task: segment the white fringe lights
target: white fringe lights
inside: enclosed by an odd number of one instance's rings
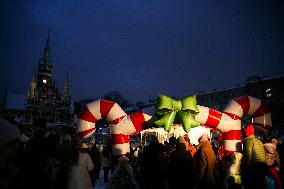
[[[178,138],[187,134],[190,140],[190,143],[193,144],[197,145],[199,144],[198,140],[203,134],[207,134],[208,137],[211,138],[210,129],[203,126],[200,126],[189,129],[191,130],[187,133],[185,132],[181,124],[174,124],[170,131],[170,132],[165,131],[164,128],[152,128],[144,130],[140,132],[141,134],[154,133],[157,137],[158,141],[163,144],[165,143],[163,142],[169,142],[169,138],[173,136],[173,137]]]
[[[79,119],[78,131],[79,135],[83,138],[87,138],[91,136],[95,132],[96,128],[96,122],[101,119],[106,119],[108,122],[110,127],[110,131],[112,138],[112,153],[115,155],[122,155],[130,152],[130,139],[129,135],[133,135],[139,133],[142,129],[142,124],[152,118],[148,115],[141,112],[136,112],[130,115],[126,114],[117,103],[101,99],[98,100],[90,103],[86,106],[81,115]]]
[[[144,130],[140,132],[141,134],[154,133],[155,133],[156,136],[159,142],[160,143],[164,144],[164,142],[169,142],[169,138],[173,136],[176,138],[179,138],[180,136],[184,136],[186,133],[183,128],[180,124],[174,124],[171,129],[170,132],[165,131],[165,129],[163,128],[151,128]]]

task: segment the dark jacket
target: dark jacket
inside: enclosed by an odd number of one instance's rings
[[[196,167],[197,177],[197,187],[198,189],[209,188],[213,189],[217,188],[218,182],[218,176],[216,158],[210,142],[208,141],[204,141],[199,144],[199,147],[194,157]]]

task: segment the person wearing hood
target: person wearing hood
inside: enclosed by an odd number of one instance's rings
[[[217,166],[216,157],[211,144],[206,133],[205,133],[197,140],[199,141],[198,148],[198,149],[194,156],[195,165],[197,181],[196,186],[197,189],[204,189],[209,188],[214,189],[218,188],[219,181],[218,177],[219,178]]]

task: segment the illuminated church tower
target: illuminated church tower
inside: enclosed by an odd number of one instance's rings
[[[28,92],[25,110],[25,123],[32,124],[35,119],[41,118],[45,119],[50,127],[61,126],[68,125],[69,127],[71,123],[71,118],[73,113],[71,110],[71,100],[69,88],[68,73],[67,74],[66,79],[64,83],[64,91],[62,96],[55,84],[52,73],[52,65],[50,43],[50,32],[49,32],[43,52],[43,54],[38,63],[37,70],[31,82]]]

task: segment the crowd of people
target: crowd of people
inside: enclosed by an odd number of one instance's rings
[[[198,145],[192,145],[187,137],[172,138],[164,144],[159,143],[154,136],[148,145],[130,149],[130,153],[120,156],[112,156],[111,144],[105,144],[103,148],[95,144],[91,146],[84,143],[76,134],[66,135],[61,136],[54,130],[47,128],[45,120],[41,119],[36,120],[33,125],[34,135],[28,140],[24,140],[23,135],[18,128],[1,118],[0,157],[0,189],[36,189],[40,188],[47,189],[88,189],[95,188],[97,179],[102,179],[110,189],[169,189],[176,188],[203,189],[207,188],[240,189],[256,188],[261,189],[282,189],[283,167],[280,161],[283,157],[283,142],[280,146],[275,138],[269,138],[265,140],[261,140],[254,135],[254,127],[250,125],[243,129],[243,151],[233,153],[229,159],[220,159],[214,144],[210,140],[209,136],[205,133],[200,136]],[[100,178],[100,171],[104,171],[103,178]]]
[[[217,166],[216,156],[207,135],[203,134],[199,140],[200,144],[196,147],[190,144],[187,138],[181,137],[177,139],[173,137],[170,140],[166,145],[158,143],[155,139],[150,142],[148,146],[145,146],[136,159],[131,158],[130,164],[132,167],[139,185],[142,188],[194,188],[198,189],[203,188],[218,188],[219,178]]]
[[[199,189],[212,188],[235,189],[248,189],[252,188],[265,189],[281,189],[283,180],[283,167],[279,160],[283,158],[283,151],[284,143],[278,144],[275,138],[268,137],[261,140],[255,136],[253,125],[249,125],[243,129],[243,151],[234,153],[228,157],[221,157],[213,142],[211,142],[207,134],[200,135],[198,146],[191,145],[189,139],[182,137],[177,139],[171,138],[170,142],[165,145],[161,144],[154,140],[147,146],[143,150],[138,157],[131,161],[131,164],[139,184],[143,188],[192,188]]]

